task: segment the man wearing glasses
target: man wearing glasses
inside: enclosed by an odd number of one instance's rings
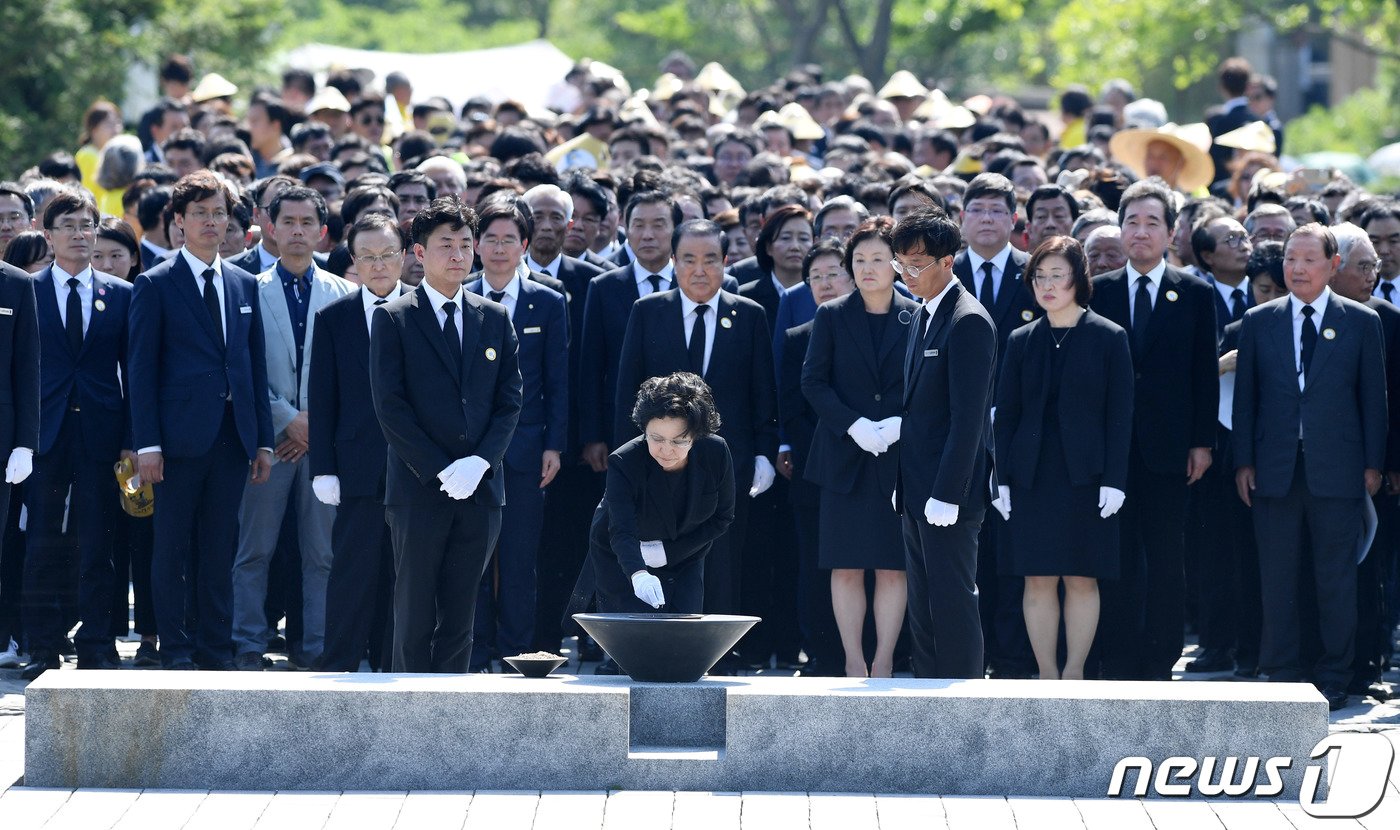
[[[1190,235],[1194,257],[1206,273],[1206,280],[1217,290],[1215,299],[1217,338],[1221,337],[1226,325],[1239,319],[1254,304],[1245,270],[1254,247],[1243,225],[1230,216],[1214,216],[1196,226]]]
[[[20,233],[32,229],[33,223],[33,200],[18,184],[11,182],[0,182],[0,253],[2,253],[12,239]]]

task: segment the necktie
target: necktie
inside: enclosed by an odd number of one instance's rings
[[[442,308],[446,315],[443,331],[448,351],[456,374],[460,377],[462,366],[462,347],[461,340],[455,320],[455,316],[458,309],[456,304],[450,301],[444,303]]]
[[[652,286],[652,293],[656,293],[661,291],[661,277],[655,273],[647,277]]]
[[[203,297],[206,307],[211,317],[217,337],[216,338],[221,348],[225,346],[222,317],[218,295],[213,283],[215,272],[213,268],[208,268],[202,274],[204,282]]]
[[[1239,320],[1243,316],[1245,309],[1244,294],[1243,290],[1239,288],[1235,288],[1232,292],[1231,297],[1231,321]]]
[[[66,280],[69,290],[66,301],[66,315],[65,326],[71,352],[76,356],[82,347],[84,335],[81,299],[78,292],[80,281],[76,277]]]
[[[1318,334],[1316,326],[1312,318],[1316,310],[1310,305],[1301,309],[1304,316],[1300,338],[1300,354],[1302,366],[1302,373],[1305,381],[1306,381],[1317,343]]]
[[[1391,282],[1383,281],[1380,285],[1383,297],[1388,302],[1394,302],[1393,298],[1394,286]]]
[[[691,371],[697,375],[703,377],[706,337],[707,332],[706,328],[705,317],[710,308],[704,304],[695,308],[696,317],[692,330],[688,346],[689,359]]]
[[[978,293],[978,299],[985,308],[989,309],[993,306],[994,298],[993,265],[989,260],[983,263],[981,268],[983,275],[980,287]]]
[[[928,305],[926,304],[921,306],[910,327],[908,344],[906,350],[904,370],[906,384],[910,377],[915,355],[923,340],[926,330],[926,326],[931,317]]]
[[[1152,303],[1148,288],[1150,281],[1146,275],[1138,276],[1133,310],[1132,329],[1134,344],[1137,350],[1141,351],[1145,346],[1145,338],[1152,311]]]
[[[387,299],[377,299],[374,303],[375,306],[383,305],[387,303]]]
[[[489,291],[488,294],[490,301],[497,303],[502,303],[505,295],[505,291]]]

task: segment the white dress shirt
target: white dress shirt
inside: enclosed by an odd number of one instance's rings
[[[532,271],[547,274],[552,277],[558,278],[558,272],[562,263],[562,255],[558,255],[549,264],[541,264],[533,258],[531,254],[527,252],[523,261],[528,269]]]
[[[704,305],[711,309],[706,313],[705,332],[705,343],[702,374],[708,370],[717,328],[719,327],[718,317],[719,313],[718,291]],[[681,292],[681,302],[685,340],[688,347],[695,322],[698,316],[695,310],[700,306]]]
[[[1210,281],[1224,300],[1226,308],[1232,308],[1233,300],[1233,292],[1238,289],[1242,291],[1243,295],[1241,299],[1242,303],[1247,305],[1250,294],[1250,282],[1246,276],[1237,286],[1230,286],[1217,279],[1212,278]]]
[[[946,286],[939,294],[923,303],[923,309],[927,311],[924,320],[924,329],[923,334],[927,335],[930,326],[933,318],[943,300],[957,281],[956,278],[951,278]]]
[[[213,284],[219,301],[220,315],[220,329],[223,339],[227,343],[227,315],[221,258],[216,252],[213,263],[206,263],[200,260],[185,247],[179,248],[179,254],[185,258],[186,263],[192,272],[197,294],[203,298],[204,284],[203,272],[212,267],[214,271]]]
[[[1289,295],[1290,310],[1292,314],[1292,331],[1298,382],[1300,391],[1304,389],[1306,380],[1303,372],[1301,335],[1302,337],[1304,318],[1303,309],[1306,305],[1314,308],[1313,322],[1317,330],[1319,341],[1323,338],[1323,317],[1331,295],[1329,286],[1312,302],[1306,304],[1294,295]]]
[[[506,308],[509,317],[512,321],[521,289],[520,283],[522,278],[517,272],[509,281],[503,289],[504,295],[499,303]],[[489,294],[495,290],[483,273],[481,288],[481,296],[489,298]]]
[[[1004,248],[989,259],[985,259],[975,252],[971,247],[967,247],[968,260],[972,270],[974,296],[981,300],[980,294],[983,275],[983,263],[992,262],[992,302],[1000,293],[1000,288],[1007,264],[1012,252],[1012,246],[1008,243]]]
[[[363,286],[361,288],[361,297],[367,324],[367,331],[372,332],[372,321],[375,310],[380,304],[385,303],[397,296],[400,291],[400,286],[397,282],[385,298],[376,297],[369,289]]]
[[[279,257],[272,255],[265,247],[264,243],[261,241],[255,246],[259,259],[259,273],[265,272],[272,269],[278,261]]]
[[[425,279],[421,284],[425,291],[434,311],[439,329],[443,329],[447,319],[447,314],[443,309],[444,304],[450,302],[456,305],[458,310],[454,319],[457,335],[460,343],[462,335],[462,313],[463,307],[462,288],[459,286],[454,296],[450,298],[435,290]]]
[[[652,293],[652,286],[649,278],[653,272],[647,271],[634,257],[632,264],[634,275],[640,297],[645,297]],[[668,260],[666,266],[656,274],[661,277],[659,291],[667,291],[674,287],[674,264]]]
[[[88,329],[91,321],[93,292],[93,273],[90,267],[75,275],[67,273],[56,261],[52,267],[53,281],[60,319],[66,331],[67,321],[67,303],[70,290],[68,281],[75,277],[80,281],[77,290],[81,303],[84,334]]]
[[[1136,323],[1134,319],[1138,280],[1140,276],[1147,276],[1149,280],[1147,288],[1152,307],[1155,308],[1161,284],[1165,274],[1167,260],[1163,259],[1150,271],[1143,275],[1136,271],[1131,264],[1125,265],[1128,282],[1128,299],[1130,326]]]
[[[1372,293],[1376,296],[1386,300],[1386,293],[1381,286],[1388,285],[1392,286],[1389,299],[1390,302],[1400,305],[1400,274],[1390,278],[1379,278]]]

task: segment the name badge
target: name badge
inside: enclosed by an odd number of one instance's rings
[[[11,316],[15,313],[12,308],[6,308],[0,307],[0,316]]]
[[[240,314],[251,314],[252,312],[251,306],[247,305],[240,306]]]
[[[927,358],[930,357],[935,357],[939,356],[939,349],[930,349],[923,352],[923,356]]]
[[[541,333],[542,329],[538,326],[534,326],[530,327],[523,328],[522,334],[536,334]]]

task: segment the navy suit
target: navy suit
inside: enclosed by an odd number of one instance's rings
[[[989,488],[987,441],[996,352],[996,331],[986,310],[956,281],[948,287],[931,321],[925,324],[926,311],[922,308],[911,324],[905,362],[900,461],[895,503],[903,518],[913,670],[917,677],[978,678],[984,675],[982,637],[975,580],[978,540]],[[929,498],[959,507],[956,523],[946,527],[932,526],[925,518],[926,503]]]
[[[133,442],[136,449],[159,446],[164,456],[164,482],[156,485],[155,542],[152,565],[154,597],[163,663],[168,666],[189,660],[215,667],[231,662],[232,565],[238,537],[238,510],[250,463],[260,449],[274,446],[257,280],[244,270],[222,262],[223,334],[202,299],[199,279],[180,252],[137,277],[131,302],[128,359]],[[197,571],[198,591],[188,593],[185,581]],[[198,613],[187,604],[190,595],[196,596]],[[198,526],[197,546],[191,547],[191,535]],[[198,631],[189,630],[197,617]]]
[[[13,449],[22,447],[32,451],[38,448],[40,417],[40,354],[34,281],[27,273],[7,263],[0,262],[0,457],[7,463]],[[0,637],[8,637],[8,632],[17,632],[23,549],[13,543],[17,524],[15,530],[3,533],[12,537],[11,550],[4,551],[4,538],[0,534],[0,561],[4,563],[0,582]],[[0,477],[0,528],[10,528],[11,486]]]
[[[114,276],[92,271],[90,283],[90,312],[81,346],[75,354],[69,341],[54,288],[55,276],[52,266],[37,274],[35,281],[41,352],[41,394],[40,439],[28,492],[28,553],[25,563],[24,619],[33,654],[56,660],[66,631],[63,603],[77,574],[78,614],[82,622],[77,638],[80,661],[100,660],[111,646],[113,528],[118,499],[112,468],[123,448],[130,448],[126,399],[121,380],[126,373],[127,326],[132,287]],[[76,532],[64,534],[64,515],[68,515]],[[61,286],[65,300],[70,288]]]
[[[1098,638],[1106,679],[1169,679],[1184,646],[1186,470],[1190,449],[1215,447],[1219,397],[1215,289],[1182,270],[1166,266],[1141,344],[1134,338],[1130,309],[1136,298],[1135,278],[1122,268],[1094,278],[1091,309],[1128,331],[1134,366],[1133,444],[1130,456],[1127,500],[1121,513],[1120,579],[1102,584],[1102,619]]]
[[[1259,545],[1264,619],[1259,668],[1275,680],[1315,679],[1320,685],[1344,687],[1351,678],[1356,626],[1357,579],[1356,554],[1365,492],[1363,471],[1384,469],[1388,425],[1382,327],[1375,311],[1331,293],[1320,321],[1317,343],[1301,389],[1293,323],[1293,299],[1290,295],[1254,308],[1245,315],[1241,329],[1233,415],[1235,465],[1255,468],[1254,519]],[[1316,588],[1322,654],[1313,668],[1301,665],[1298,595],[1304,533],[1311,543],[1312,580]]]
[[[503,307],[468,292],[462,292],[459,320],[462,362],[458,372],[425,286],[396,298],[375,313],[370,342],[370,378],[373,403],[389,447],[385,499],[395,554],[393,671],[465,672],[469,666],[477,591],[499,531],[505,496],[503,461],[522,408],[522,382],[518,364],[518,339]],[[442,490],[438,475],[456,460],[478,456],[490,465],[473,493],[467,499],[452,499]]]
[[[1254,121],[1261,119],[1249,110],[1247,103],[1240,101],[1227,110],[1223,110],[1207,117],[1206,122],[1212,137],[1210,153],[1214,166],[1213,183],[1227,180],[1230,176],[1229,162],[1233,159],[1235,149],[1214,143],[1216,138]],[[1281,141],[1280,146],[1276,147],[1275,152],[1281,154]]]
[[[1221,294],[1213,275],[1207,274],[1205,278],[1207,282],[1213,288],[1216,312],[1217,340],[1222,340],[1226,326],[1242,318],[1243,314],[1235,316],[1230,305]],[[1246,283],[1241,283],[1240,290],[1242,291],[1244,307],[1246,311],[1254,306],[1253,294]]]
[[[1044,315],[1031,291],[1024,285],[1023,272],[1029,261],[1028,253],[1013,248],[1008,256],[993,304],[987,311],[996,329],[997,337],[998,355],[1005,354],[1008,338],[1015,329]],[[982,273],[973,274],[968,251],[964,250],[956,255],[954,261],[954,273],[967,291],[975,297],[980,287]]]
[[[522,380],[522,406],[516,430],[506,450],[504,467],[506,500],[496,554],[497,580],[483,579],[476,609],[476,636],[482,647],[475,654],[473,664],[483,667],[493,655],[510,656],[532,650],[536,612],[537,559],[545,513],[545,490],[540,487],[542,455],[548,449],[564,454],[568,438],[569,348],[568,314],[564,296],[532,280],[519,280],[519,292],[511,318],[519,344],[519,368]],[[483,277],[467,283],[467,291],[484,296],[491,290]]]

